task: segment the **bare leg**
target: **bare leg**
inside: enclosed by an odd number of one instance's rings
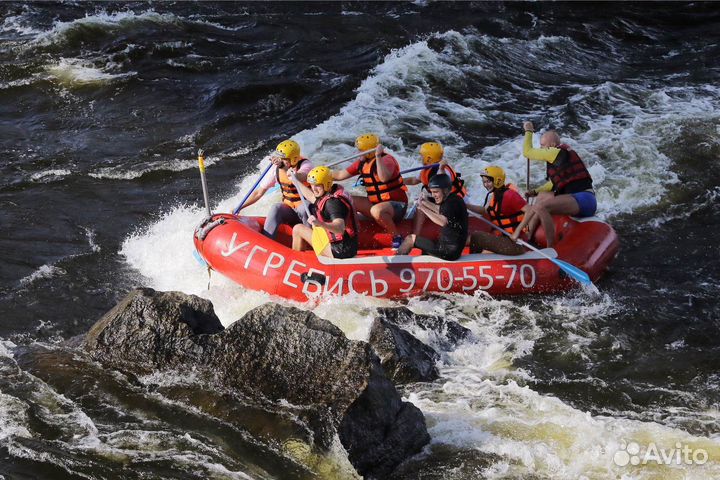
[[[564,195],[559,195],[545,201],[542,205],[550,214],[559,215],[569,215],[573,216],[578,214],[580,212],[580,208],[577,202],[573,196],[569,194],[562,194]]]
[[[416,236],[420,235],[423,226],[426,219],[426,215],[422,210],[417,209],[415,214],[414,223],[413,234]]]
[[[410,234],[403,239],[403,241],[396,251],[396,255],[406,255],[411,251],[414,246],[415,240],[417,236],[414,234]]]
[[[532,207],[536,213],[536,218],[538,218],[541,223],[544,230],[546,239],[547,247],[554,248],[556,231],[555,233],[555,225],[552,216],[547,209],[541,206],[536,206]]]
[[[312,229],[309,227],[302,224],[298,224],[293,227],[292,234],[292,249],[296,251],[302,251],[307,249],[305,245],[310,245],[312,238]]]
[[[390,202],[384,202],[373,205],[370,209],[370,213],[372,217],[376,222],[379,225],[388,233],[393,236],[397,234],[396,226],[393,219],[394,215],[394,208]]]
[[[535,211],[534,212],[535,207],[544,207],[547,202],[555,198],[554,194],[551,192],[540,192],[537,197],[535,204],[531,207],[532,214],[530,217],[528,224],[528,238],[532,239],[540,221],[540,218],[538,218]]]
[[[487,232],[475,232],[470,237],[470,253],[482,253],[485,251],[507,255],[520,255],[526,252],[524,248],[511,240],[510,238],[505,236],[501,237]]]
[[[312,235],[313,231],[312,228],[302,224],[298,224],[293,227],[293,244],[292,246],[293,250],[300,251],[307,250],[306,245],[309,246],[312,244]],[[318,255],[333,258],[334,258],[330,244],[328,244]]]
[[[523,219],[516,229],[512,236],[513,241],[516,241],[523,230],[532,220],[535,215],[535,205],[533,206],[528,205],[525,207],[525,211]]]

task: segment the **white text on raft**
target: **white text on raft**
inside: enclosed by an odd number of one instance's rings
[[[375,270],[357,269],[336,278],[333,284],[331,278],[325,271],[314,268],[307,269],[307,264],[294,259],[286,266],[286,258],[278,252],[271,252],[262,246],[254,245],[250,248],[251,243],[247,241],[236,244],[238,234],[234,233],[226,249],[220,252],[226,258],[240,251],[245,261],[242,267],[249,272],[253,258],[262,263],[261,276],[266,277],[270,271],[274,270],[283,275],[282,284],[297,290],[302,284],[302,292],[308,296],[328,294],[342,295],[348,293],[355,293],[381,297],[385,296],[389,290],[388,281],[378,277]],[[502,268],[507,271],[507,275],[491,275],[492,266],[475,264],[456,267],[456,272],[446,267],[434,268],[426,267],[402,268],[392,273],[393,278],[400,281],[399,293],[434,291],[446,292],[461,290],[452,288],[457,280],[462,283],[462,291],[487,290],[492,288],[497,281],[505,281],[504,288],[510,289],[519,281],[523,288],[531,289],[536,284],[536,271],[532,264],[503,264]],[[325,277],[324,285],[312,279],[314,273]],[[355,288],[358,283],[363,283],[368,287],[363,290]],[[310,277],[304,283],[300,280],[303,273]],[[347,278],[347,291],[342,287]],[[296,276],[298,283],[293,282]]]

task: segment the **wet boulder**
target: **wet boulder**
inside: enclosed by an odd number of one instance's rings
[[[82,346],[95,360],[118,369],[142,375],[160,369],[170,369],[202,361],[209,337],[205,334],[219,333],[225,329],[215,314],[211,302],[196,296],[190,296],[177,292],[157,292],[152,289],[144,288],[132,291],[112,309],[93,325],[85,336]]]
[[[439,359],[437,352],[398,326],[382,318],[376,318],[372,324],[368,341],[378,356],[387,375],[396,384],[435,380],[440,376],[435,364]]]
[[[275,304],[265,304],[249,312],[226,329],[221,326],[208,301],[176,292],[158,292],[142,288],[131,293],[91,328],[82,345],[92,358],[104,364],[132,374],[144,374],[154,371],[185,369],[220,387],[282,410],[290,406],[301,414],[314,434],[314,443],[320,448],[328,448],[337,435],[348,454],[349,460],[360,474],[372,478],[385,478],[403,461],[420,450],[429,440],[423,415],[414,405],[403,401],[368,343],[348,340],[337,327],[307,311]]]
[[[405,307],[382,307],[377,310],[377,318],[381,319],[405,329],[412,327],[416,327],[429,332],[436,337],[439,343],[443,348],[447,348],[470,337],[472,332],[458,323],[438,315],[429,315],[417,314]]]

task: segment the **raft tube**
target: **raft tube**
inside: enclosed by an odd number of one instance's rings
[[[415,249],[408,255],[395,255],[390,246],[392,238],[373,222],[360,219],[359,254],[351,259],[333,259],[316,256],[312,250],[298,252],[291,249],[291,226],[281,225],[276,241],[261,234],[264,218],[218,214],[210,217],[195,230],[194,243],[198,253],[211,268],[245,288],[265,292],[292,300],[302,302],[325,295],[347,295],[353,293],[391,299],[417,296],[426,293],[459,293],[472,294],[478,290],[483,290],[494,296],[564,292],[577,287],[577,283],[566,275],[557,265],[535,252],[530,251],[518,256],[489,254],[465,254],[455,261],[448,261],[426,255]],[[581,219],[564,216],[555,217],[557,237],[555,248],[542,248],[543,253],[567,262],[585,271],[594,282],[598,280],[618,253],[619,247],[618,237],[610,225],[595,217]],[[488,231],[489,227],[477,219],[470,217],[470,232]],[[421,235],[437,239],[439,228],[428,221]],[[398,227],[399,233],[407,235],[412,231],[412,220],[404,220]],[[540,228],[535,243],[540,248],[545,246],[544,236]]]

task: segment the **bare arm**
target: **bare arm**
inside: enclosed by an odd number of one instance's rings
[[[376,165],[378,177],[381,182],[386,182],[392,179],[393,175],[394,168],[388,167],[381,157],[384,151],[382,145],[378,145],[376,149]]]
[[[332,175],[334,180],[336,181],[340,181],[345,180],[355,175],[350,174],[347,169],[343,169],[345,170],[332,170]]]
[[[309,223],[313,226],[317,226],[337,235],[341,235],[345,229],[345,221],[339,218],[335,219],[330,222],[323,222],[319,220],[313,216],[311,222],[309,218]]]
[[[448,223],[447,217],[439,213],[439,205],[436,209],[430,208],[429,202],[421,201],[418,208],[432,221],[436,224],[442,227],[446,226]]]
[[[479,215],[483,216],[487,216],[487,210],[483,206],[471,204],[467,203],[466,206],[468,210]]]
[[[246,208],[254,204],[267,192],[268,188],[266,187],[259,187],[250,195],[243,206],[241,210]]]
[[[421,180],[417,177],[412,177],[408,178],[403,178],[404,184],[412,186],[412,185],[416,185],[421,183]]]

